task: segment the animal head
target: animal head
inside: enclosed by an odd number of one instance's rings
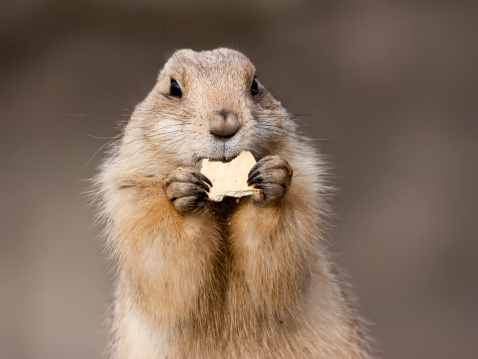
[[[272,152],[284,139],[287,129],[295,126],[287,112],[256,78],[256,69],[249,59],[239,51],[223,48],[210,51],[196,52],[192,50],[180,50],[175,52],[160,71],[156,85],[144,101],[138,105],[126,129],[124,145],[133,140],[143,156],[167,156],[184,165],[195,165],[205,158],[216,160],[227,161],[235,157],[243,150],[251,151],[257,159]]]

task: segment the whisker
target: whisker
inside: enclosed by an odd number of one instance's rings
[[[287,135],[300,140],[309,141],[318,141],[336,145],[343,145],[343,144],[326,139],[322,139],[314,138],[304,135],[298,132],[295,132],[291,130],[279,127],[269,127],[273,125],[267,124],[262,124],[258,126],[260,127],[263,126],[272,131],[276,133]],[[280,131],[288,131],[292,133],[293,135],[282,132]],[[297,137],[294,136],[299,136]]]
[[[89,164],[98,153],[106,146],[112,143],[116,138],[113,138],[103,144],[90,158],[87,162],[84,167],[87,167]]]
[[[117,139],[118,137],[119,136],[109,137],[102,137],[96,136],[89,134],[85,133],[86,136],[96,139],[104,140],[108,140]]]
[[[174,133],[194,133],[193,131],[182,129],[177,129],[179,130],[175,130],[166,132],[151,131],[143,135],[148,139],[152,139],[153,138],[163,140],[166,142],[169,138],[167,137],[163,137]],[[137,142],[143,141],[143,138],[139,138],[131,141],[125,142],[127,143],[122,144],[122,146],[130,145]]]
[[[295,139],[303,141],[314,140],[304,135],[299,134],[292,131],[291,130],[289,134],[287,130],[281,128],[268,126],[266,125],[259,125],[258,127],[272,132],[274,133],[283,135],[288,136]]]

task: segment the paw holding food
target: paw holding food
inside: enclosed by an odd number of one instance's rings
[[[257,163],[251,153],[247,151],[243,151],[238,156],[228,163],[210,161],[205,158],[202,162],[201,174],[207,177],[212,183],[208,198],[209,200],[219,202],[225,197],[242,197],[261,193],[261,189],[249,186],[247,182],[249,173],[251,169]]]
[[[188,168],[180,167],[173,171],[165,178],[164,185],[166,195],[179,213],[186,213],[201,209],[205,205],[211,183],[207,177],[200,173]]]
[[[287,161],[278,156],[266,156],[254,165],[249,173],[247,181],[248,185],[254,185],[254,188],[258,188],[264,190],[259,194],[253,195],[252,199],[257,203],[268,204],[273,204],[281,199],[289,188],[292,180],[293,171]]]

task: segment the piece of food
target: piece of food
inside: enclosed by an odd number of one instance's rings
[[[225,196],[234,197],[241,197],[250,195],[261,192],[261,190],[248,186],[247,181],[249,172],[256,162],[252,154],[247,151],[243,151],[234,159],[230,163],[216,162],[212,162],[207,159],[202,160],[202,167],[200,172],[206,176],[211,181],[213,185],[210,190],[209,196],[209,200],[220,202]]]

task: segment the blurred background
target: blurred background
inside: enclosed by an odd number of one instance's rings
[[[93,227],[94,211],[83,194],[104,153],[98,151],[108,138],[117,134],[117,124],[127,119],[134,106],[146,96],[166,58],[177,48],[210,49],[226,45],[245,52],[256,63],[260,80],[293,112],[298,114],[305,133],[321,140],[316,144],[334,166],[331,180],[340,190],[331,202],[337,214],[331,245],[360,299],[360,312],[369,322],[378,358],[472,358],[478,354],[478,246],[476,166],[478,125],[478,6],[476,2],[448,1],[234,1],[97,1],[20,0],[0,3],[0,192],[0,359],[100,358],[105,345],[104,314],[110,298],[112,276],[98,238],[100,228]]]

